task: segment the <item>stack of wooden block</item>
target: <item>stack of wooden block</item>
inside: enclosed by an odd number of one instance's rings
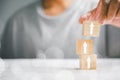
[[[98,55],[94,54],[94,44],[93,40],[89,39],[81,39],[77,41],[77,50],[76,50],[78,55],[80,56],[80,68],[83,70],[95,70],[96,68],[97,60],[97,56]],[[85,36],[94,37],[98,37],[100,32],[100,24],[96,21],[85,21],[83,24],[83,35]]]

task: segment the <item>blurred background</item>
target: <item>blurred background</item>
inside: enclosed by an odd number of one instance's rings
[[[118,28],[107,25],[105,26],[107,27],[102,27],[101,34],[98,40],[99,41],[100,41],[104,44],[100,44],[96,42],[99,54],[101,54],[102,57],[106,57],[104,56],[111,57],[120,58],[120,29]],[[8,19],[16,12],[20,9],[30,4],[35,2],[36,1],[38,0],[0,0],[0,38],[1,40],[1,36],[3,32],[4,28],[5,25]]]
[[[9,0],[11,1],[7,0],[0,0],[0,38],[1,40],[1,35],[3,31],[5,25],[8,19],[16,12],[20,9],[38,0]]]

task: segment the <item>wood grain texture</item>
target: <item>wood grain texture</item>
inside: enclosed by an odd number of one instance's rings
[[[98,37],[100,33],[100,29],[101,25],[96,21],[92,21],[92,22],[94,26],[92,35],[90,31],[91,31],[91,21],[85,21],[83,24],[83,28],[82,33],[84,36],[97,37]]]
[[[76,48],[77,46],[76,50],[78,55],[80,56],[82,54],[89,54],[93,53],[93,41],[89,39],[86,40],[82,39],[80,40],[78,40],[76,44],[77,45]],[[87,43],[87,53],[84,52],[84,43]]]
[[[96,70],[97,60],[97,55],[93,54],[89,54],[91,55],[81,55],[80,58],[80,69],[83,70]],[[88,69],[88,65],[88,60],[87,62],[88,57],[90,60],[90,64],[89,62],[90,65]]]

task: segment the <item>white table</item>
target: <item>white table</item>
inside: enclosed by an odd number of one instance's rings
[[[79,60],[74,59],[58,60],[48,60],[30,59],[17,59],[13,60],[4,60],[6,65],[5,71],[1,74],[0,79],[1,80],[120,80],[120,59],[99,59],[97,62],[97,70],[90,70],[84,71],[86,70],[80,70],[79,67]]]

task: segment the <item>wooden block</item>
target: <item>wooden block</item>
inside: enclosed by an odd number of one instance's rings
[[[91,55],[81,55],[80,58],[80,69],[83,70],[96,70],[97,59],[97,55],[93,54]]]
[[[78,40],[76,44],[77,45],[76,48],[76,52],[78,55],[87,54],[92,54],[93,52],[93,41],[88,39],[89,40],[85,40],[81,39],[82,40]]]
[[[96,21],[85,21],[83,24],[83,28],[82,32],[84,36],[98,37],[100,33],[100,29],[101,25]]]

